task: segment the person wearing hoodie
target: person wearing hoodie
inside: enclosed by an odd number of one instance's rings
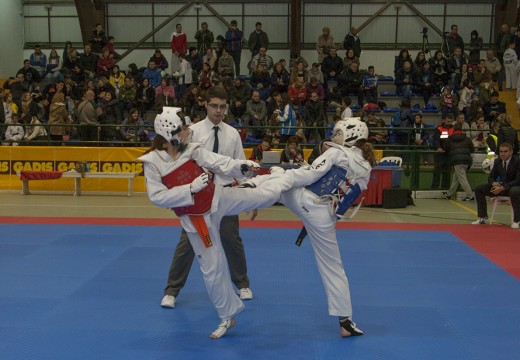
[[[469,45],[469,49],[468,64],[476,66],[479,62],[480,58],[480,51],[482,50],[483,46],[483,40],[481,36],[480,38],[477,30],[473,30],[471,33],[471,37]]]
[[[453,128],[453,133],[449,136],[444,144],[444,149],[447,154],[448,160],[448,165],[453,168],[454,172],[453,173],[450,188],[442,194],[449,200],[455,194],[460,184],[465,192],[466,194],[465,201],[470,201],[474,200],[474,195],[467,179],[467,171],[471,166],[473,161],[471,155],[475,150],[473,143],[469,137],[463,132],[461,123],[456,122]]]

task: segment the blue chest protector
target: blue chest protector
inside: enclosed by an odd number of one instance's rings
[[[314,183],[305,187],[309,190],[319,196],[331,195],[341,188],[341,185],[347,180],[347,170],[334,165],[325,175]],[[337,202],[335,212],[340,218],[349,209],[359,196],[361,193],[360,185],[356,184],[351,184]]]

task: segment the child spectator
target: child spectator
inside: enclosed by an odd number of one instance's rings
[[[18,124],[18,114],[14,112],[11,116],[11,122],[7,128],[5,132],[5,141],[1,145],[8,146],[18,146],[20,141],[24,138],[24,130],[22,126]]]
[[[378,86],[378,79],[375,74],[375,70],[373,65],[368,67],[368,72],[363,78],[362,85],[363,93],[365,98],[368,103],[377,103],[378,93],[377,84]]]
[[[440,103],[442,119],[445,119],[448,112],[451,112],[456,116],[458,112],[457,109],[457,101],[456,97],[453,93],[453,92],[449,86],[445,86],[442,90]]]

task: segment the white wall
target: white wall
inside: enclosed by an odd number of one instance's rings
[[[15,75],[18,70],[23,67],[23,22],[21,1],[17,0],[1,0],[0,22],[2,29],[0,32],[0,42],[2,49],[0,52],[0,77],[5,78]]]

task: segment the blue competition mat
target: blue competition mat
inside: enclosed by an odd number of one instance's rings
[[[238,325],[220,340],[207,338],[219,321],[207,297],[200,272],[196,263],[174,309],[164,309],[159,306],[173,251],[181,232],[177,227],[56,225],[0,225],[0,358],[4,360],[25,359],[113,359],[306,359],[485,360],[516,359],[520,351],[520,282],[448,232],[355,230],[338,231],[343,259],[351,287],[355,321],[365,332],[364,336],[344,339],[340,337],[337,319],[328,315],[324,291],[314,261],[310,239],[306,239],[300,249],[293,244],[300,229],[242,229],[254,299],[246,303],[246,310],[237,317]]]

